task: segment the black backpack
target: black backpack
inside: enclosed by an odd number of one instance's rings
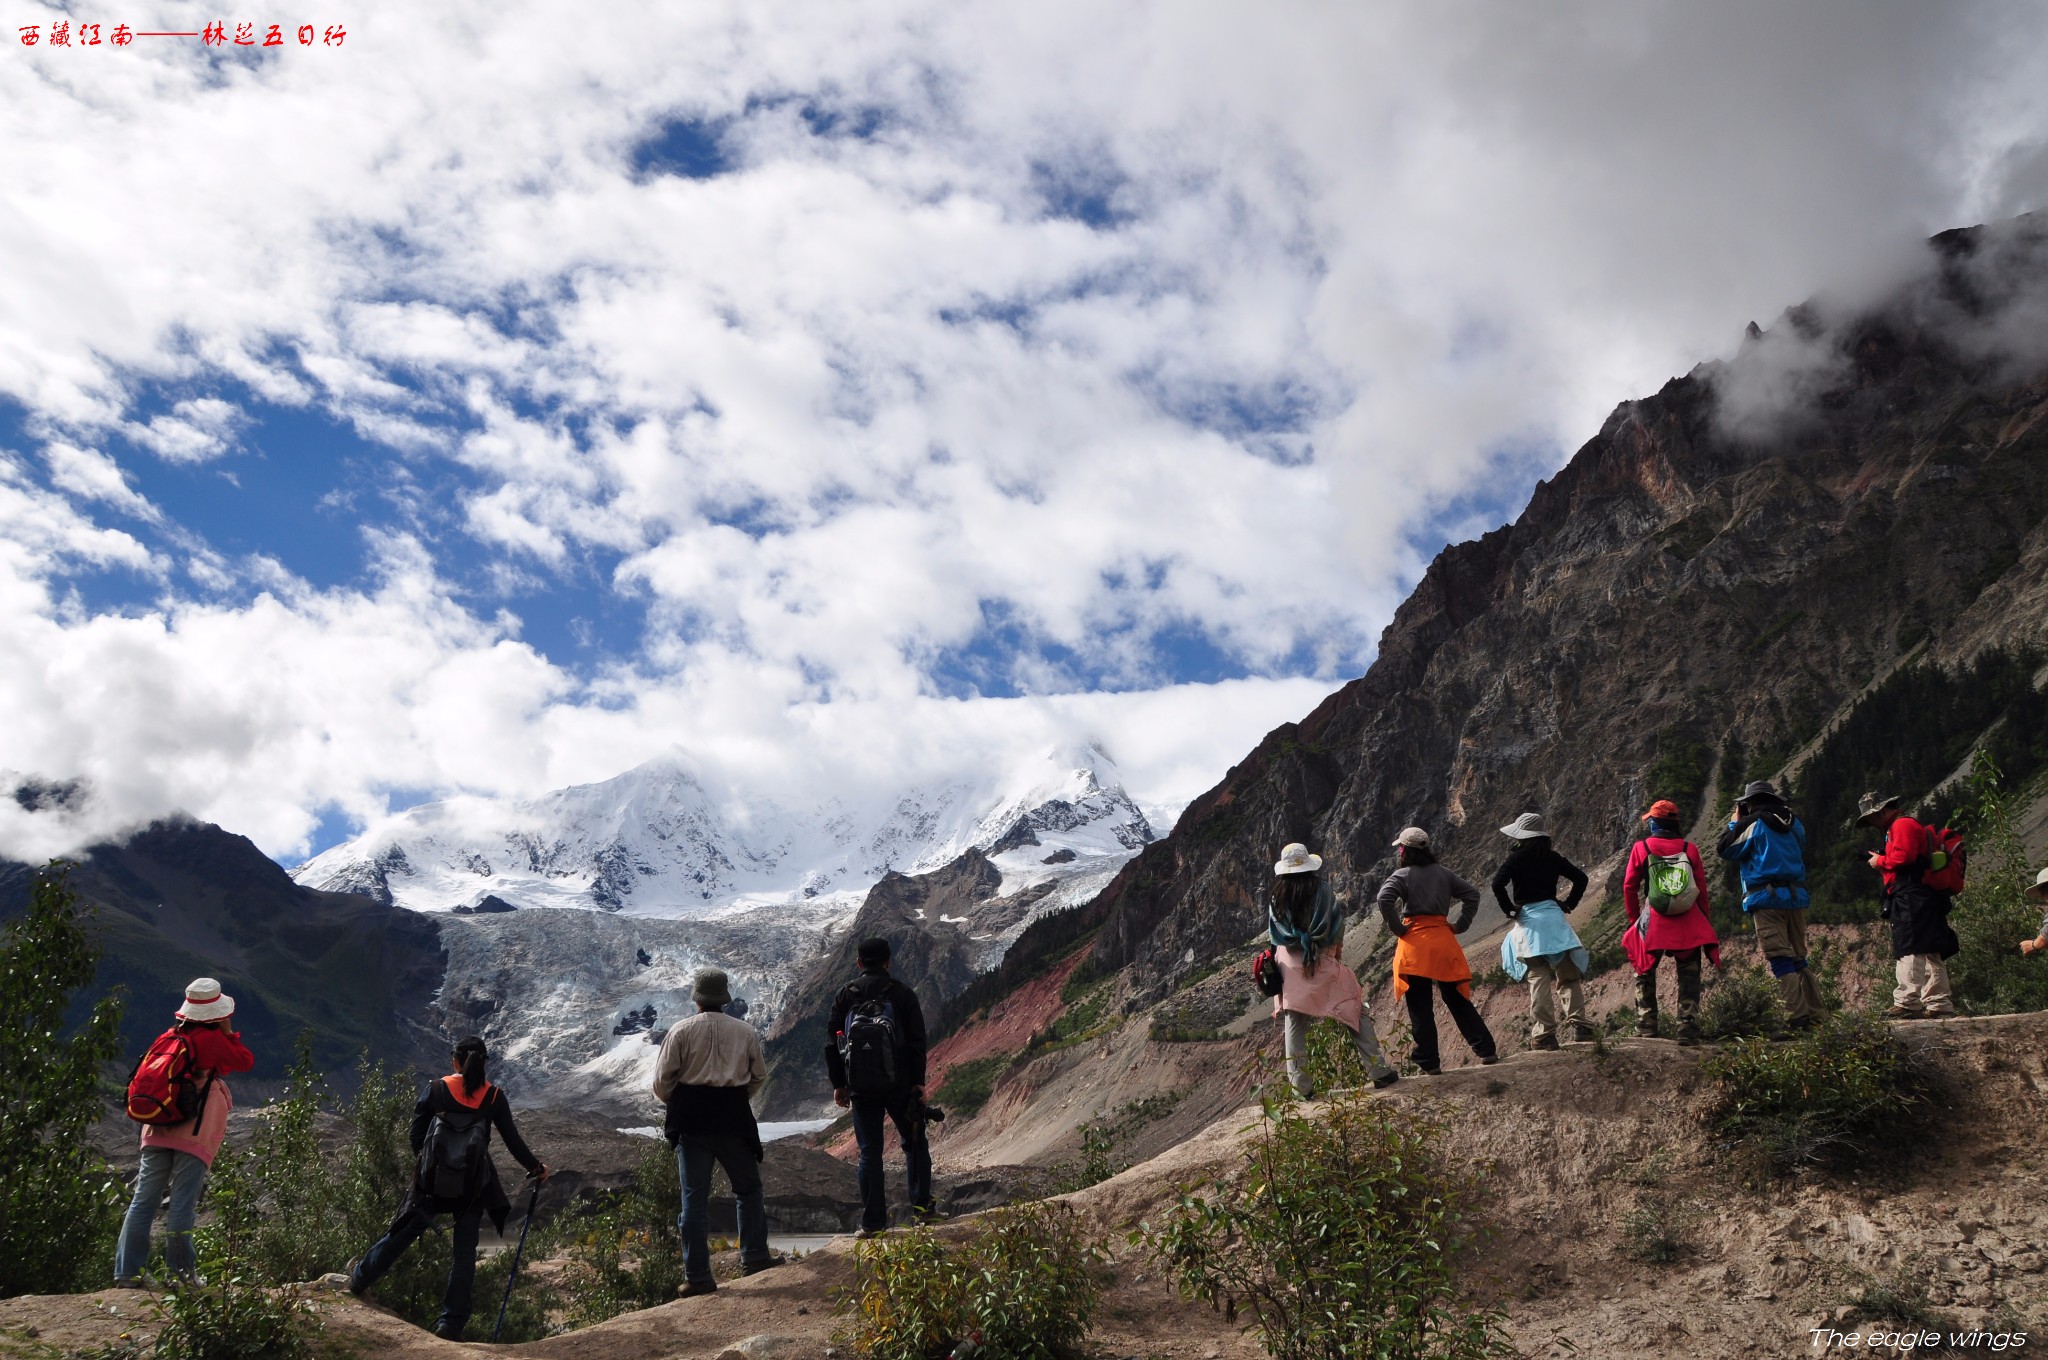
[[[497,1093],[490,1089],[477,1109],[462,1107],[433,1114],[420,1151],[417,1174],[418,1183],[423,1193],[438,1199],[467,1201],[489,1168],[490,1103]]]
[[[886,1096],[896,1089],[902,1065],[902,1038],[892,1002],[882,996],[856,1002],[847,1013],[840,1035],[840,1051],[851,1092],[868,1096]]]

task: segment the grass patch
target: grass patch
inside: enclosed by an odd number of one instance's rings
[[[1013,1062],[1011,1055],[999,1054],[984,1057],[953,1065],[948,1069],[945,1080],[935,1092],[935,1100],[951,1112],[971,1116],[979,1111],[988,1101],[996,1083]]]
[[[1829,1015],[1803,1039],[1781,1043],[1762,1038],[1747,1038],[1704,1060],[1701,1071],[1720,1088],[1711,1119],[1754,1183],[1804,1170],[1843,1171],[1858,1169],[1879,1149],[1905,1142],[1927,1098],[1910,1058],[1882,1021],[1864,1015]]]

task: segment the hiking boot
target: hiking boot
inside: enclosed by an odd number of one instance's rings
[[[854,1237],[856,1241],[868,1240],[882,1236],[889,1230],[885,1227],[879,1228],[870,1228],[864,1226],[855,1232]]]
[[[132,1276],[134,1277],[117,1278],[112,1285],[113,1289],[130,1290],[147,1290],[150,1286],[150,1281],[144,1276]]]
[[[1536,1038],[1532,1042],[1532,1049],[1539,1051],[1559,1051],[1560,1047],[1557,1037],[1553,1034],[1546,1034]]]
[[[1439,1065],[1427,1065],[1417,1064],[1420,1073],[1425,1076],[1437,1076],[1441,1075],[1441,1069]]]
[[[1914,1020],[1924,1018],[1924,1013],[1916,1008],[1909,1008],[1893,1005],[1883,1013],[1883,1018],[1890,1020]]]
[[[1701,1034],[1697,1026],[1685,1026],[1680,1028],[1677,1037],[1677,1043],[1681,1046],[1689,1047],[1698,1046],[1701,1041]]]
[[[1497,1054],[1483,1055],[1480,1060],[1481,1065],[1496,1065],[1500,1060]]]
[[[1639,1017],[1636,1022],[1635,1031],[1635,1037],[1653,1039],[1658,1037],[1658,1019],[1653,1016],[1647,1019]]]
[[[1380,1076],[1373,1079],[1372,1084],[1375,1089],[1384,1089],[1394,1084],[1400,1080],[1399,1074],[1390,1070]]]
[[[1573,1042],[1590,1044],[1596,1041],[1596,1032],[1592,1024],[1578,1023],[1574,1027],[1574,1035]]]
[[[677,1295],[678,1299],[685,1299],[709,1295],[716,1292],[716,1285],[712,1282],[691,1282],[683,1285],[679,1290]]]
[[[1943,1020],[1961,1018],[1959,1012],[1952,1010],[1945,1011],[1928,1011],[1925,1018],[1931,1020]]]
[[[784,1264],[787,1258],[780,1255],[772,1255],[766,1259],[751,1263],[743,1263],[741,1270],[742,1276],[751,1276]]]

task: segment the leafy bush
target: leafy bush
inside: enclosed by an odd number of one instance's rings
[[[1092,1186],[1123,1171],[1132,1163],[1118,1151],[1126,1138],[1169,1114],[1185,1095],[1184,1088],[1127,1102],[1111,1114],[1082,1122],[1079,1128],[1082,1142],[1079,1157],[1055,1163],[1043,1188],[1046,1194],[1065,1194]]]
[[[1106,979],[1078,989],[1076,983],[1081,975],[1078,969],[1063,986],[1062,997],[1067,1006],[1051,1024],[1033,1033],[1027,1041],[1027,1052],[1036,1054],[1056,1052],[1107,1032],[1116,1024],[1114,1017],[1103,1018],[1114,979]]]
[[[1395,1360],[1470,1360],[1511,1354],[1498,1312],[1466,1309],[1457,1302],[1453,1262],[1464,1240],[1472,1183],[1448,1167],[1437,1149],[1442,1125],[1391,1103],[1356,1097],[1323,1107],[1324,1118],[1307,1118],[1294,1106],[1267,1100],[1246,1170],[1202,1193],[1183,1192],[1159,1229],[1145,1225],[1134,1235],[1162,1262],[1184,1299],[1208,1301],[1232,1313],[1248,1307],[1266,1351],[1280,1360],[1342,1360],[1367,1355]]]
[[[1964,806],[1956,812],[1969,836],[1969,881],[1967,891],[1958,897],[1950,918],[1961,948],[1949,965],[1953,994],[1959,1007],[1979,1015],[2048,1009],[2048,968],[2018,953],[2017,944],[2038,932],[2041,910],[2023,895],[2033,876],[2014,824],[2016,808],[1994,756],[1985,748],[1973,754]]]
[[[176,1288],[165,1295],[158,1306],[163,1322],[153,1353],[157,1360],[298,1360],[310,1354],[309,1337],[318,1328],[317,1319],[289,1290],[268,1285],[241,1266],[216,1261],[205,1285]]]
[[[1761,965],[1747,963],[1730,966],[1717,977],[1710,976],[1701,1011],[1701,1027],[1708,1037],[1737,1038],[1771,1034],[1782,1027],[1783,1015],[1781,1000],[1775,979]]]
[[[1759,1038],[1745,1039],[1706,1059],[1701,1070],[1720,1087],[1712,1118],[1733,1149],[1754,1157],[1759,1165],[1781,1175],[1804,1167],[1849,1168],[1881,1143],[1902,1136],[1925,1099],[1908,1056],[1883,1022],[1867,1016],[1838,1014],[1826,1016],[1805,1038],[1782,1044]]]
[[[843,1320],[835,1336],[862,1360],[932,1360],[969,1341],[994,1360],[1054,1360],[1078,1354],[1102,1290],[1096,1267],[1102,1251],[1087,1239],[1072,1208],[1062,1203],[1037,1201],[988,1212],[972,1237],[950,1251],[934,1230],[921,1226],[857,1245],[852,1278],[835,1303]]]
[[[630,1311],[657,1306],[673,1299],[683,1280],[678,1214],[680,1203],[679,1170],[674,1149],[656,1143],[644,1153],[627,1187],[604,1197],[573,1229],[562,1289],[573,1325],[587,1325]]]
[[[948,1069],[945,1080],[934,1093],[935,1100],[951,1112],[972,1116],[984,1106],[992,1093],[995,1083],[1013,1062],[1011,1056],[998,1054],[959,1063]]]
[[[91,1288],[110,1278],[113,1241],[124,1196],[118,1179],[85,1141],[85,1130],[101,1113],[100,1072],[118,1056],[121,998],[117,992],[98,999],[70,1037],[64,1037],[74,994],[94,980],[99,952],[83,926],[75,893],[68,886],[68,866],[55,861],[36,877],[27,913],[7,923],[0,935],[0,1121],[0,1297]]]

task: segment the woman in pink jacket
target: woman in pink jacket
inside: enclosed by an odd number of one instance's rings
[[[1632,847],[1624,878],[1624,905],[1628,924],[1623,936],[1624,949],[1637,977],[1637,1034],[1655,1038],[1659,1020],[1655,971],[1659,958],[1673,958],[1678,990],[1679,1044],[1691,1045],[1700,1042],[1699,1010],[1702,987],[1701,956],[1704,950],[1717,969],[1721,967],[1717,936],[1709,920],[1707,879],[1697,847],[1681,835],[1679,807],[1670,800],[1657,800],[1643,817],[1650,833]]]
[[[209,1170],[223,1140],[233,1098],[222,1075],[252,1070],[255,1059],[232,1026],[235,1003],[213,978],[199,978],[189,985],[170,1032],[187,1038],[206,1095],[195,1117],[179,1125],[143,1125],[141,1157],[132,1199],[118,1240],[115,1264],[116,1287],[144,1288],[153,1221],[168,1186],[170,1203],[166,1219],[165,1260],[171,1274],[189,1283],[197,1279],[192,1234],[198,1201]]]

